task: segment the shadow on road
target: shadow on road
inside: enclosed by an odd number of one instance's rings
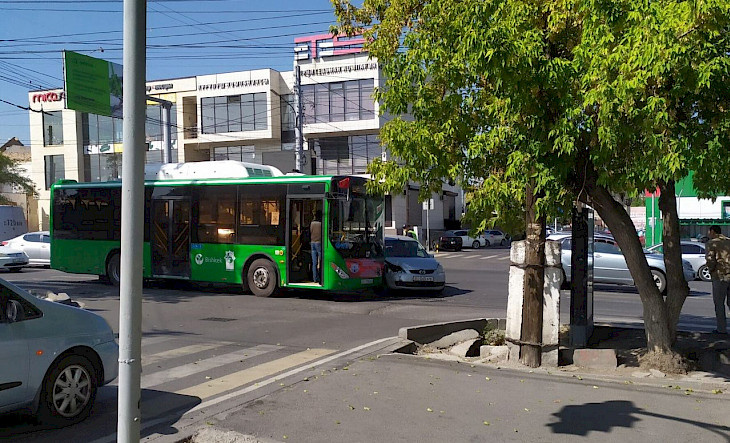
[[[730,442],[730,427],[711,423],[685,419],[678,417],[651,412],[635,406],[633,402],[627,401],[614,400],[605,402],[566,406],[560,411],[552,415],[559,421],[546,425],[556,434],[564,434],[586,436],[593,431],[609,434],[615,428],[631,428],[644,417],[651,417],[698,427],[714,433]]]

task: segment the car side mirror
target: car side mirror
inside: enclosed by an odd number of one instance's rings
[[[22,305],[16,300],[10,300],[6,306],[6,316],[8,323],[12,323],[17,322],[23,320],[24,315],[24,311]]]

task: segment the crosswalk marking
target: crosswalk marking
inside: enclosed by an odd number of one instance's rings
[[[463,254],[453,254],[455,255],[450,255],[450,258],[459,258],[463,256]]]
[[[219,343],[212,343],[196,344],[182,347],[145,356],[142,357],[142,365],[149,365],[166,359],[170,359],[212,349],[223,346],[230,343],[217,342]]]
[[[185,377],[206,371],[225,365],[249,359],[261,355],[281,349],[281,346],[267,345],[261,345],[250,348],[243,349],[219,356],[206,359],[176,367],[167,370],[155,372],[147,375],[143,374],[141,385],[142,388],[148,388],[162,384],[172,380]]]
[[[492,259],[493,258],[497,257],[497,255],[491,255],[489,256],[481,257],[480,260]]]
[[[192,396],[198,397],[202,399],[206,399],[215,395],[222,393],[293,367],[312,361],[335,352],[335,350],[323,349],[311,349],[285,357],[228,375],[217,379],[210,380],[204,383],[181,390],[176,392],[176,394]]]
[[[510,256],[509,255],[502,257],[498,258],[498,260],[502,261],[510,259]]]

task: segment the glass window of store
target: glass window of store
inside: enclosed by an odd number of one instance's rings
[[[45,170],[45,184],[46,190],[50,189],[51,185],[57,181],[65,178],[65,170],[64,155],[48,155],[44,156]]]
[[[266,92],[231,96],[209,97],[201,98],[201,129],[203,133],[219,133],[264,130],[268,128],[268,109]]]
[[[63,144],[63,126],[62,111],[53,111],[49,112],[43,112],[44,146],[55,145],[59,145]]]

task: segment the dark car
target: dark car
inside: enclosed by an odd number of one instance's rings
[[[438,245],[440,250],[449,250],[460,251],[463,246],[463,242],[462,237],[458,235],[453,231],[446,231],[440,236]]]

